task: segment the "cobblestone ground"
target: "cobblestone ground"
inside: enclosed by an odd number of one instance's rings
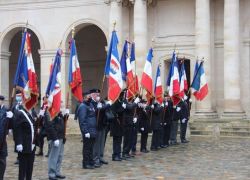
[[[69,136],[65,148],[65,153],[62,170],[63,170],[63,174],[67,176],[66,180],[113,179],[164,179],[176,179],[180,180],[189,179],[237,179],[241,180],[250,179],[250,139],[225,138],[217,139],[206,137],[190,137],[191,142],[188,144],[182,144],[146,154],[139,154],[134,158],[129,161],[115,162],[111,161],[112,148],[111,144],[112,142],[111,138],[108,139],[106,151],[106,159],[109,160],[109,165],[104,165],[100,168],[92,170],[86,170],[81,168],[81,163],[82,157],[81,153],[82,149],[82,145],[79,136]],[[18,167],[14,163],[16,156],[13,152],[13,143],[9,139],[9,156],[7,160],[8,161],[5,180],[12,180],[17,179]],[[43,180],[47,179],[47,157],[36,157],[34,165],[33,180]]]

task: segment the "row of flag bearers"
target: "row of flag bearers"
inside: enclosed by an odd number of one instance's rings
[[[64,146],[66,139],[66,125],[69,115],[68,96],[69,98],[69,90],[79,103],[75,115],[79,122],[79,126],[81,130],[83,142],[83,159],[82,164],[83,168],[91,169],[108,163],[104,158],[104,147],[106,140],[107,134],[109,130],[113,140],[113,151],[112,160],[119,161],[132,157],[131,152],[135,152],[137,140],[137,131],[141,132],[141,152],[148,152],[147,145],[148,133],[152,131],[152,135],[151,150],[156,150],[161,147],[165,147],[171,144],[178,144],[176,139],[179,120],[181,125],[181,142],[185,143],[188,142],[185,137],[187,124],[190,114],[190,91],[187,85],[187,81],[184,64],[183,62],[179,67],[179,61],[174,51],[167,81],[168,92],[163,97],[163,87],[161,82],[160,63],[157,68],[154,89],[153,86],[152,69],[153,49],[150,48],[146,61],[139,88],[139,79],[136,73],[135,48],[135,44],[125,41],[121,60],[120,61],[117,47],[118,43],[118,38],[113,30],[105,67],[105,76],[108,82],[108,90],[107,99],[103,100],[100,95],[101,91],[96,89],[82,93],[82,80],[73,31],[70,43],[70,53],[68,81],[69,88],[67,94],[67,100],[64,105],[61,98],[61,63],[62,49],[58,49],[50,67],[50,74],[42,107],[38,115],[32,110],[38,101],[39,91],[35,69],[32,57],[30,35],[25,28],[23,35],[14,83],[13,93],[9,109],[1,108],[1,142],[0,147],[1,157],[1,176],[3,176],[6,165],[6,151],[7,146],[5,137],[6,137],[8,127],[13,129],[15,145],[15,151],[18,152],[19,166],[19,179],[31,179],[34,161],[35,145],[36,136],[41,133],[41,120],[45,128],[49,144],[48,173],[49,179],[65,179],[60,170],[63,156]],[[208,92],[203,65],[203,61],[199,62],[197,61],[194,75],[194,79],[191,85],[193,93],[197,100],[203,100]],[[143,99],[143,90],[146,90],[146,99]],[[16,99],[15,105],[12,103],[14,98]],[[124,89],[124,81],[126,85]]]

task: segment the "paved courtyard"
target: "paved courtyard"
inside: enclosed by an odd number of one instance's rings
[[[79,136],[69,136],[65,148],[65,153],[62,170],[63,170],[63,174],[67,176],[66,180],[113,179],[131,179],[176,179],[180,180],[189,179],[227,179],[237,179],[241,180],[250,179],[250,139],[244,138],[226,138],[216,139],[209,137],[190,137],[191,142],[188,144],[182,144],[146,154],[140,154],[128,161],[116,162],[111,161],[112,148],[111,144],[112,142],[110,137],[109,137],[106,148],[106,159],[109,160],[109,165],[103,165],[101,168],[92,170],[86,170],[81,168],[81,163],[82,157],[81,153],[82,149],[82,145]],[[43,180],[47,179],[47,157],[36,157],[34,165],[33,180]],[[6,180],[13,180],[17,178],[18,167],[14,163],[16,156],[13,152],[13,145],[12,140],[9,140],[9,153],[7,169],[5,174]]]

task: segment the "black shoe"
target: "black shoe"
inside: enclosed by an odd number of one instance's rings
[[[144,150],[141,150],[141,152],[146,153],[150,152],[146,149],[142,149]]]
[[[106,164],[107,166],[108,162],[109,161],[106,161],[103,159],[102,159],[99,161],[103,164]]]
[[[49,180],[57,180],[57,178],[55,177],[49,177]]]
[[[114,161],[122,161],[122,159],[118,157],[115,157],[111,160]]]
[[[169,146],[166,145],[161,145],[161,148],[165,148]]]
[[[56,178],[61,179],[65,179],[66,177],[67,176],[60,175],[56,175]]]
[[[99,161],[98,163],[94,163],[94,167],[97,168],[101,167],[101,163]]]
[[[189,143],[189,141],[185,139],[180,141],[182,142],[180,143]]]
[[[49,157],[49,154],[46,154],[45,157]]]
[[[83,168],[86,169],[93,169],[96,168],[92,165],[84,165]]]

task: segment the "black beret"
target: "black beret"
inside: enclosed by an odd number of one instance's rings
[[[85,96],[91,94],[91,92],[89,91],[85,91],[84,93],[83,91],[83,96]]]
[[[94,89],[96,88],[92,89],[91,88],[90,93],[100,93],[100,89]]]
[[[21,90],[17,89],[16,92],[16,94],[21,94],[22,93]]]
[[[4,100],[6,98],[4,96],[0,95],[0,100]]]

